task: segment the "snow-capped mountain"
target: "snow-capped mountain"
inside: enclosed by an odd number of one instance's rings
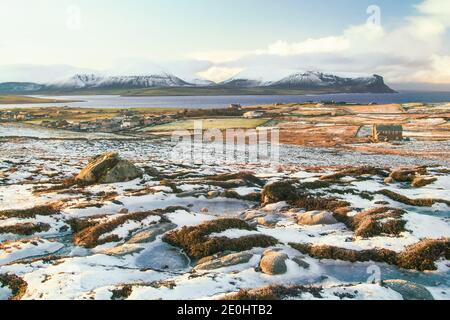
[[[99,91],[103,89],[112,90],[117,89],[121,90],[153,88],[170,88],[183,87],[188,88],[201,87],[216,88],[214,87],[226,88],[232,94],[241,94],[239,88],[267,88],[274,92],[279,89],[284,91],[288,90],[319,93],[391,93],[395,92],[384,83],[383,77],[376,75],[369,76],[353,75],[343,75],[329,74],[316,71],[298,72],[279,70],[261,76],[256,73],[243,72],[227,80],[217,84],[211,81],[203,79],[196,79],[187,81],[171,74],[162,72],[158,74],[137,76],[107,76],[95,74],[78,74],[71,77],[47,84],[25,83],[10,82],[0,84],[0,93],[40,93],[65,92],[69,93],[74,91],[93,90]]]
[[[163,74],[140,76],[101,76],[93,74],[79,74],[72,77],[71,78],[58,81],[46,85],[46,89],[61,89],[65,90],[70,89],[132,89],[158,87],[177,87],[192,86],[191,84],[173,75],[163,73]]]
[[[270,85],[271,87],[293,89],[326,89],[337,90],[338,92],[381,93],[388,93],[395,92],[384,83],[383,77],[377,75],[361,77],[341,77],[336,75],[323,73],[316,71],[309,71],[302,73],[294,73]]]

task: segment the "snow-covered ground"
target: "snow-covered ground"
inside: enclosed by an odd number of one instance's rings
[[[322,287],[322,299],[402,299],[402,295],[388,287],[371,283],[375,280],[403,279],[426,287],[435,299],[450,299],[450,261],[438,260],[438,270],[424,272],[405,270],[384,263],[362,262],[355,263],[332,260],[318,260],[303,254],[292,248],[289,243],[327,245],[356,250],[384,248],[399,252],[425,238],[450,237],[450,207],[442,203],[429,207],[415,207],[399,203],[375,192],[386,188],[411,198],[434,198],[450,201],[450,174],[445,173],[446,163],[407,157],[353,153],[324,149],[315,149],[287,146],[281,149],[282,167],[256,164],[226,164],[179,165],[170,160],[171,144],[165,140],[122,141],[116,140],[42,140],[14,138],[0,141],[2,153],[0,165],[0,211],[24,209],[57,202],[62,205],[60,213],[48,216],[12,217],[0,215],[0,228],[23,224],[48,224],[49,230],[27,235],[0,232],[0,274],[15,274],[29,284],[23,299],[111,299],[115,291],[126,285],[133,287],[128,299],[216,299],[230,293],[271,285],[313,285]],[[403,183],[396,183],[386,186],[381,177],[369,176],[363,179],[345,178],[346,184],[311,191],[326,197],[331,196],[350,202],[352,214],[383,205],[405,210],[406,231],[397,236],[382,235],[365,239],[358,237],[342,223],[306,226],[297,224],[295,216],[303,212],[301,208],[290,208],[286,201],[262,207],[257,203],[237,198],[226,198],[220,195],[224,188],[201,181],[205,176],[231,172],[249,171],[267,183],[295,179],[297,183],[314,182],[322,175],[333,172],[332,166],[355,166],[370,165],[390,168],[401,165],[430,165],[429,174],[437,177],[437,181],[423,188],[412,188]],[[209,238],[238,239],[245,236],[264,235],[274,237],[279,243],[271,248],[287,255],[285,273],[273,276],[260,271],[259,264],[267,249],[255,248],[246,251],[251,257],[248,261],[209,270],[195,270],[195,262],[179,248],[170,246],[163,241],[164,233],[224,217],[242,218],[251,215],[258,217],[276,216],[274,225],[266,225],[255,219],[248,221],[256,226],[254,230],[230,229],[210,234]],[[143,178],[128,182],[93,186],[56,192],[34,192],[38,188],[54,186],[56,182],[70,177],[79,171],[91,157],[107,151],[116,151],[142,168],[149,168]],[[81,247],[73,242],[70,219],[90,219],[102,225],[128,214],[166,208],[179,205],[176,210],[159,216],[149,216],[141,221],[129,220],[100,235],[98,240],[115,239],[92,247]],[[228,189],[242,197],[261,191],[262,187],[249,184]],[[141,242],[130,241],[132,237],[171,226]],[[173,177],[171,181],[177,185],[178,192],[161,183],[161,176]],[[0,285],[0,299],[7,299],[11,294],[10,288]],[[295,298],[314,299],[313,295],[305,293]],[[372,197],[362,196],[361,191],[372,193]],[[105,199],[105,193],[113,194]]]

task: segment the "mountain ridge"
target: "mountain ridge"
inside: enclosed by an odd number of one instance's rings
[[[0,83],[0,93],[46,93],[95,91],[110,90],[166,89],[183,88],[200,88],[223,89],[230,92],[234,90],[239,91],[243,89],[257,89],[261,87],[261,91],[291,90],[296,91],[301,91],[345,93],[394,93],[395,91],[385,84],[382,76],[377,75],[361,77],[344,77],[315,71],[293,73],[277,81],[265,81],[261,79],[253,79],[236,76],[219,83],[215,83],[209,80],[199,79],[189,82],[169,73],[164,73],[149,75],[127,76],[106,76],[94,74],[77,74],[69,78],[45,84],[41,84],[29,82],[14,82]]]

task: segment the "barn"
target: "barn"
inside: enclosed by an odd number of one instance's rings
[[[374,125],[373,128],[372,132],[372,136],[375,141],[399,141],[403,140],[403,129],[402,125]]]

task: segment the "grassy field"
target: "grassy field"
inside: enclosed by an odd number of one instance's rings
[[[224,119],[210,119],[196,120],[199,121],[203,121],[203,129],[218,129],[222,130],[231,129],[236,129],[240,128],[245,129],[252,129],[262,125],[266,123],[269,119],[255,119],[233,118],[228,118]],[[178,121],[167,124],[150,127],[144,129],[143,131],[150,132],[165,132],[179,130],[194,130],[194,120],[181,120],[183,121]]]
[[[123,111],[129,109],[119,108],[75,108],[53,107],[19,107],[11,109],[1,109],[4,111],[9,111],[7,110],[15,111],[19,110],[23,112],[28,112],[37,119],[23,121],[24,123],[33,124],[41,124],[42,120],[51,121],[58,121],[65,120],[70,122],[91,121],[106,119],[111,119],[121,115]],[[183,110],[180,109],[168,108],[138,108],[132,109],[137,115],[146,116],[157,116],[163,114],[173,114]]]
[[[0,95],[0,104],[28,104],[37,103],[35,104],[44,103],[58,103],[73,102],[71,101],[60,100],[54,99],[46,99],[33,97],[25,96],[24,96],[23,96],[2,95],[1,97]]]

